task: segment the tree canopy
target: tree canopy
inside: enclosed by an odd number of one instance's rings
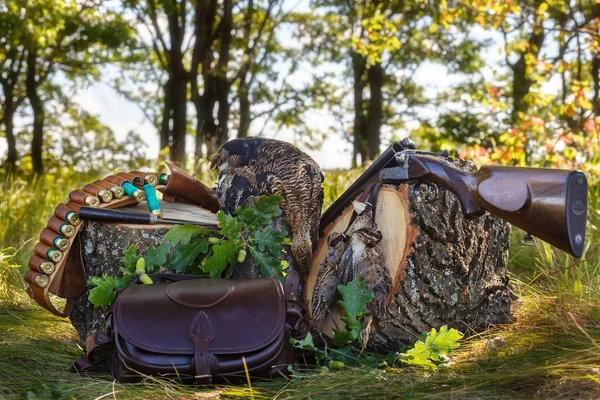
[[[74,161],[82,157],[81,149],[68,143],[81,140],[88,153],[109,147],[118,154],[129,145],[117,142],[110,127],[73,98],[91,82],[103,82],[139,107],[156,131],[134,133],[127,141],[140,161],[140,134],[155,136],[163,155],[180,164],[199,165],[229,139],[251,135],[276,135],[281,131],[292,132],[294,140],[303,146],[318,147],[326,137],[338,136],[351,144],[353,166],[374,159],[390,141],[408,135],[426,149],[457,149],[463,157],[515,165],[580,166],[584,162],[597,161],[600,120],[600,2],[573,0],[421,0],[399,1],[361,0],[128,0],[43,1],[8,0],[0,4],[0,134],[5,140],[6,154],[1,157],[3,170],[41,173],[45,167],[59,168],[55,160],[64,156]],[[447,83],[434,76],[423,78],[423,71],[443,71]],[[193,138],[193,148],[186,148],[186,137]]]

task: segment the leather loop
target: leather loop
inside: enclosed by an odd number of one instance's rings
[[[212,375],[218,371],[212,371],[212,366],[209,348],[209,344],[214,338],[214,333],[209,318],[205,312],[201,311],[197,315],[190,326],[189,335],[190,340],[194,343],[194,356],[191,362],[194,364],[195,380],[197,384],[210,384],[212,381]]]

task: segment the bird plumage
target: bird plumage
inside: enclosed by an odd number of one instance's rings
[[[358,215],[355,220],[342,239],[338,233],[332,233],[328,239],[329,248],[326,262],[321,265],[312,298],[312,311],[313,323],[320,325],[340,296],[337,290],[331,290],[332,282],[346,284],[359,276],[366,284],[367,290],[372,291],[375,297],[368,307],[375,319],[380,320],[386,311],[388,296],[391,290],[391,278],[378,245],[383,237],[372,221],[371,204],[354,201],[353,205]]]
[[[292,232],[292,251],[297,262],[307,270],[316,245],[323,201],[323,176],[318,165],[312,158],[289,143],[273,139],[251,137],[232,140],[224,145],[211,162],[211,168],[220,171],[217,193],[220,207],[226,213],[233,214],[238,205],[242,205],[251,197],[262,194],[282,194],[282,206],[285,220]]]

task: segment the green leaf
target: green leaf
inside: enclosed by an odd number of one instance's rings
[[[265,228],[256,231],[253,236],[256,242],[258,249],[262,252],[267,248],[277,257],[281,256],[282,251],[282,247],[281,245],[283,241],[287,236],[287,230],[283,229],[279,231],[274,231],[272,226],[270,225]]]
[[[208,234],[208,230],[202,227],[197,226],[188,224],[182,225],[174,225],[166,234],[164,238],[165,242],[170,242],[173,248],[179,244],[188,244],[192,238],[199,235],[203,235],[203,236]]]
[[[150,273],[154,272],[149,268],[164,266],[166,262],[168,254],[171,248],[168,242],[164,241],[156,248],[151,245],[148,247],[148,251],[146,256],[144,257],[146,266],[146,272]]]
[[[240,207],[236,210],[236,215],[244,224],[245,228],[270,225],[272,222],[272,218],[280,216],[282,212],[280,205],[282,199],[282,195],[275,195],[269,196],[263,195],[253,201],[252,206],[248,208]]]
[[[124,289],[129,284],[131,280],[123,277],[114,277],[104,274],[102,278],[97,277],[93,277],[88,280],[88,284],[91,286],[95,286],[90,291],[88,299],[95,307],[101,307],[106,310],[110,304],[112,304],[115,300],[117,291]]]
[[[353,342],[353,338],[351,333],[347,330],[343,330],[333,329],[333,342],[335,346],[339,348]]]
[[[296,348],[303,350],[311,351],[315,354],[316,362],[317,360],[317,365],[321,365],[322,362],[326,360],[326,356],[325,352],[315,347],[312,337],[311,333],[308,333],[304,339],[300,341],[294,338],[290,338],[290,343]]]
[[[203,263],[202,268],[204,272],[210,273],[211,278],[220,277],[222,273],[226,270],[228,265],[236,262],[239,249],[242,248],[242,244],[232,240],[223,240],[220,244],[212,246],[213,254]]]
[[[221,234],[225,236],[234,237],[238,237],[241,233],[243,229],[243,225],[241,221],[237,218],[219,211],[217,214],[217,218],[219,222],[219,226],[221,227]]]
[[[424,340],[420,340],[415,343],[414,348],[409,350],[402,356],[401,361],[406,364],[420,366],[427,368],[436,369],[439,362],[443,360],[443,357],[448,356],[452,351],[460,346],[458,342],[463,336],[460,332],[454,329],[449,330],[447,326],[443,326],[438,333],[434,327]]]
[[[354,280],[345,285],[338,285],[338,290],[342,298],[337,303],[344,312],[344,316],[340,319],[345,322],[347,331],[349,331],[352,339],[362,341],[360,333],[362,329],[361,319],[365,311],[366,307],[374,298],[374,294],[366,289],[366,283],[361,280],[359,275]]]
[[[208,241],[202,238],[195,240],[188,244],[184,244],[180,245],[171,264],[171,266],[175,269],[176,273],[185,273],[188,267],[191,266],[199,254],[206,254],[209,248]]]
[[[135,267],[138,259],[139,257],[137,254],[137,250],[134,244],[130,246],[124,250],[124,258],[121,259],[121,262],[126,270],[131,270],[132,272],[135,271]]]
[[[282,195],[273,195],[269,196],[263,195],[257,199],[253,202],[252,207],[256,210],[271,217],[279,217],[282,213],[280,206],[282,199]]]
[[[283,278],[281,271],[282,271],[282,267],[281,263],[270,255],[261,252],[256,250],[255,248],[251,247],[250,250],[253,257],[255,263],[261,266],[261,273],[263,277],[276,277],[282,280]]]

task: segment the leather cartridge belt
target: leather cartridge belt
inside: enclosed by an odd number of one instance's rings
[[[84,206],[115,209],[145,201],[141,187],[145,184],[150,184],[163,193],[163,199],[172,202],[184,202],[196,205],[214,212],[219,211],[218,202],[214,190],[200,182],[173,164],[167,163],[171,176],[161,173],[133,171],[127,173],[122,172],[109,176],[86,185],[81,189],[72,191],[66,201],[57,205],[52,216],[40,234],[39,242],[34,246],[34,253],[29,260],[28,269],[23,278],[27,284],[26,291],[39,305],[56,315],[66,318],[71,312],[76,298],[84,293],[86,285],[85,271],[81,254],[81,245],[79,235],[84,226],[78,215],[79,209]],[[50,294],[67,300],[62,310],[56,307],[50,298]]]

